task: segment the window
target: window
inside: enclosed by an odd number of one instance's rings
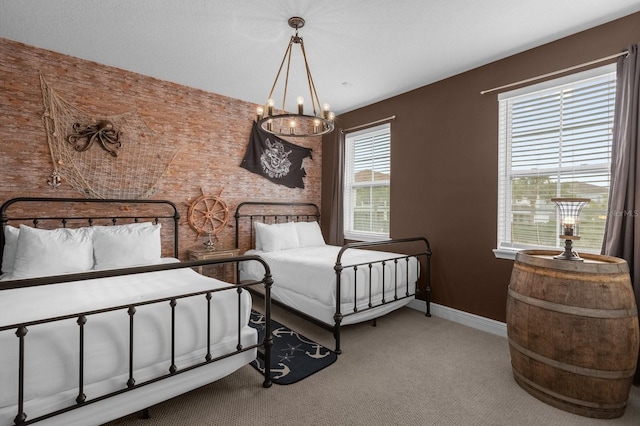
[[[512,257],[519,248],[561,248],[565,242],[557,237],[561,233],[555,205],[549,200],[554,197],[582,197],[592,199],[582,210],[577,231],[581,239],[573,243],[577,251],[600,252],[606,218],[610,177],[612,131],[615,95],[615,65],[610,65],[499,95],[499,166],[498,247],[495,255],[499,257]]]
[[[344,214],[344,229],[345,239],[369,241],[389,238],[390,190],[390,124],[385,124],[356,132],[347,134],[345,140]]]

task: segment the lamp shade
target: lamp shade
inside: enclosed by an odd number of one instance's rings
[[[578,230],[579,216],[582,209],[590,200],[589,198],[552,198],[551,201],[555,204],[558,209],[560,217],[560,223],[562,227],[562,231],[561,235],[570,236],[578,235]]]

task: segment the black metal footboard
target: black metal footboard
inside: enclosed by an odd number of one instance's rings
[[[403,299],[424,295],[426,303],[426,316],[430,317],[431,285],[431,249],[428,241],[424,236],[373,242],[357,242],[344,245],[339,252],[335,261],[334,268],[336,275],[336,304],[332,324],[326,322],[274,299],[273,303],[333,333],[336,341],[335,353],[340,354],[340,328],[345,318],[371,310],[372,318],[375,318],[376,313],[382,311],[381,316],[385,311],[383,307]],[[415,290],[410,291],[411,284],[406,279],[403,284],[398,278],[398,273],[390,282],[382,282],[384,295],[387,288],[394,288],[394,294],[391,300],[384,299],[377,301],[373,300],[372,282],[365,284],[371,301],[364,307],[357,305],[359,294],[353,294],[354,306],[347,312],[342,312],[341,289],[341,282],[343,274],[363,268],[373,268],[375,264],[392,263],[397,270],[402,261],[408,269],[409,260],[412,256],[418,259],[417,266],[424,266],[418,272]],[[254,248],[256,240],[254,226],[256,222],[271,224],[286,222],[319,221],[320,215],[319,208],[314,203],[258,202],[249,201],[238,204],[234,215],[236,223],[236,247],[244,250]],[[373,262],[343,265],[342,259],[345,252],[351,249],[376,249],[402,246],[411,247],[410,254],[389,254],[390,258]]]
[[[336,306],[333,329],[336,345],[335,352],[340,355],[340,329],[342,321],[346,317],[377,308],[404,299],[417,296],[421,292],[419,283],[420,277],[423,277],[426,307],[426,316],[430,318],[431,281],[430,260],[432,254],[428,240],[424,237],[414,237],[373,242],[357,242],[344,245],[338,253],[334,269],[336,273]],[[381,246],[385,247],[416,242],[424,246],[417,253],[402,255],[401,257],[395,256],[380,260],[342,265],[343,254],[349,249],[369,249]],[[381,300],[376,302],[373,298],[373,290],[372,269],[377,265],[381,266],[383,270],[387,264],[392,264],[393,276],[390,283],[386,283],[386,274],[382,274],[382,281]],[[354,281],[353,307],[347,312],[342,312],[341,284],[344,273],[352,272]],[[366,276],[368,280],[364,285],[368,299],[367,307],[358,307],[358,301],[360,296],[357,292],[357,272],[360,267],[370,270]],[[410,290],[411,284],[409,278],[410,258],[416,258],[416,276],[419,281],[415,282],[414,290]],[[400,263],[404,263],[405,272],[404,274],[405,280],[401,282],[398,271]],[[387,290],[393,288],[393,296],[391,300],[385,299]],[[420,267],[420,259],[425,260],[425,271],[421,274]]]
[[[250,261],[258,261],[264,266],[265,272],[264,279],[245,283],[158,299],[112,307],[23,323],[9,324],[0,326],[0,332],[14,330],[19,343],[18,365],[14,369],[18,377],[17,402],[17,411],[14,421],[16,425],[27,425],[68,412],[177,375],[256,348],[264,348],[259,351],[265,359],[265,366],[263,387],[271,387],[270,361],[272,341],[270,317],[271,313],[270,296],[272,281],[268,264],[258,256],[240,256],[222,260],[206,260],[163,264],[114,270],[105,270],[51,277],[36,278],[1,282],[0,298],[4,290],[61,283],[185,268],[191,268],[214,264]],[[77,367],[78,379],[76,403],[67,407],[33,418],[29,418],[29,413],[25,411],[25,376],[26,370],[25,357],[29,349],[29,330],[36,325],[56,322],[70,319],[75,320],[78,326]],[[121,331],[128,334],[128,379],[121,389],[104,395],[94,396],[86,393],[84,380],[86,324],[96,315],[114,311],[122,311],[123,315],[128,315],[128,330]],[[136,351],[136,336],[134,332],[136,320],[136,311],[143,305],[166,304],[167,314],[171,318],[170,343],[171,361],[167,363],[166,373],[145,381],[137,381],[133,362]],[[176,367],[175,358],[176,320],[175,309],[185,298],[202,298],[202,302],[207,304],[207,353],[200,362],[184,367]],[[237,291],[237,343],[235,351],[213,356],[210,347],[216,342],[211,342],[211,301],[213,294],[224,291]],[[241,341],[241,295],[243,290],[260,285],[265,293],[264,309],[266,320],[264,341],[244,347]],[[3,364],[3,368],[13,368],[8,366]]]

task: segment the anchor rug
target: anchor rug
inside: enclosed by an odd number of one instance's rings
[[[273,383],[284,385],[295,383],[323,369],[336,361],[337,355],[331,350],[271,319],[273,342],[271,357],[271,370]],[[264,335],[265,317],[260,313],[252,309],[249,325],[258,330],[258,341],[262,341]],[[264,372],[264,360],[260,356],[250,364],[259,371]]]

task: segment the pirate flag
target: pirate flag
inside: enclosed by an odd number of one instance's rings
[[[304,188],[303,177],[307,176],[305,170],[302,166],[303,159],[307,157],[312,158],[312,149],[298,146],[268,133],[263,130],[254,121],[252,131],[245,155],[240,166],[254,173],[261,175],[275,183],[284,185],[290,188]]]

